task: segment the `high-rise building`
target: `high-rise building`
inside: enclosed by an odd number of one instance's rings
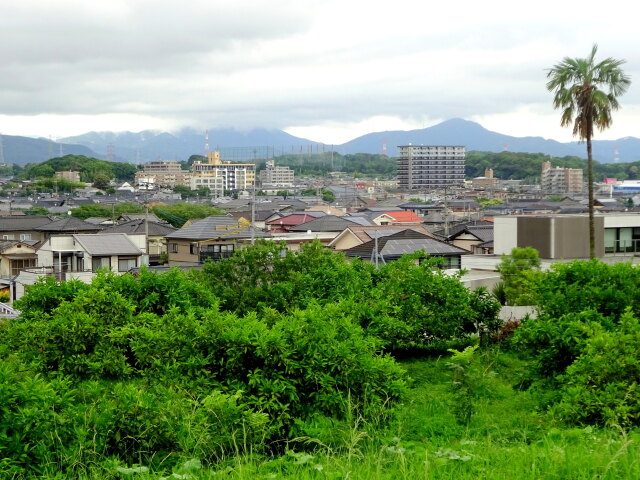
[[[191,168],[191,189],[195,190],[201,187],[209,188],[214,195],[223,195],[225,191],[242,190],[248,189],[253,187],[255,179],[255,164],[246,163],[238,164],[222,162],[220,158],[220,152],[215,151],[208,153],[207,163],[198,161],[194,162]]]
[[[550,162],[542,162],[541,169],[541,189],[543,193],[551,194],[581,193],[583,190],[583,169],[576,169],[556,167],[552,167]]]
[[[398,188],[405,190],[426,190],[443,189],[449,187],[458,187],[464,185],[466,149],[464,146],[423,146],[408,145],[399,147],[398,168]]]

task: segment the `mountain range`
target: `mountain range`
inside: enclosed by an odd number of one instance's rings
[[[253,129],[247,131],[231,129],[211,129],[208,134],[210,150],[221,150],[222,157],[250,159],[251,155],[259,157],[266,148],[273,155],[292,153],[314,153],[333,150],[342,154],[367,153],[386,153],[390,156],[397,156],[397,146],[410,144],[441,145],[464,145],[470,150],[499,152],[505,150],[517,152],[541,153],[559,157],[568,156],[586,157],[586,148],[583,143],[575,142],[564,143],[538,137],[515,137],[491,131],[474,122],[460,119],[451,119],[431,127],[415,130],[374,132],[356,138],[341,145],[329,145],[293,136],[281,130]],[[140,163],[158,159],[185,160],[194,154],[203,154],[205,150],[205,132],[189,129],[184,129],[176,133],[159,132],[147,130],[138,133],[126,132],[91,132],[76,136],[59,139],[57,143],[50,140],[6,135],[0,137],[0,159],[7,163],[23,164],[41,162],[60,154],[75,154],[135,163]],[[631,136],[616,140],[595,140],[593,144],[594,158],[603,163],[640,161],[640,139]]]

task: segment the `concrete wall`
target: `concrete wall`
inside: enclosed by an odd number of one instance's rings
[[[494,251],[495,255],[509,254],[514,247],[532,247],[538,250],[541,258],[552,259],[573,259],[589,257],[589,219],[587,215],[547,215],[496,217],[494,221]],[[596,256],[600,257],[604,256],[604,217],[596,216],[594,220],[595,226]]]
[[[517,221],[519,217],[511,216],[506,216],[502,217],[494,217],[494,252],[496,255],[509,254],[513,248],[518,246]]]

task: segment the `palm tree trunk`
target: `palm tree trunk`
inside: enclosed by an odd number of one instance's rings
[[[587,153],[588,157],[587,159],[588,181],[588,202],[589,224],[589,251],[590,259],[596,258],[595,249],[595,235],[594,212],[594,198],[593,175],[593,168],[592,145],[591,135],[589,133],[586,138],[587,148]]]

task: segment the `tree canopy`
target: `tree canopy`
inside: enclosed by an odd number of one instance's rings
[[[97,175],[103,175],[111,179],[115,179],[118,181],[133,181],[137,168],[135,165],[119,162],[111,162],[81,155],[64,155],[66,156],[53,158],[44,162],[36,164],[28,164],[24,168],[17,176],[22,179],[33,179],[53,177],[56,171],[79,171],[81,182],[92,183],[95,181]]]

